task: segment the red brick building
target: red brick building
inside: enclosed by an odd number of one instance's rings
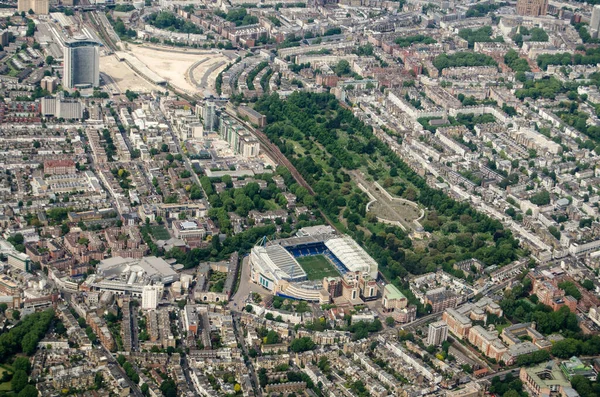
[[[74,174],[76,171],[75,162],[71,160],[49,160],[44,162],[44,174],[53,175],[57,175]]]

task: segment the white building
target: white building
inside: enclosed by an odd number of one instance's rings
[[[157,308],[160,299],[162,295],[164,286],[161,283],[156,285],[147,285],[143,287],[142,296],[142,309],[147,310],[153,310]]]
[[[448,326],[446,322],[442,321],[438,321],[433,323],[429,324],[427,341],[427,345],[439,346],[445,341],[447,340],[448,332]]]
[[[80,37],[73,40],[66,41],[63,53],[64,62],[63,79],[63,86],[68,89],[83,87],[99,87],[99,43],[84,37]]]
[[[597,38],[598,37],[598,33],[600,30],[600,5],[595,5],[593,9],[590,24],[590,32],[589,32],[593,38]]]
[[[43,116],[50,116],[58,118],[62,118],[67,120],[74,119],[79,119],[83,118],[83,105],[78,99],[65,99],[59,96],[56,97],[46,97],[41,99],[41,112]]]

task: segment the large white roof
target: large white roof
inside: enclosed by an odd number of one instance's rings
[[[280,279],[294,280],[306,278],[306,273],[296,260],[286,249],[279,245],[273,245],[266,247],[258,246],[253,248],[253,250],[260,259],[261,265],[267,267],[270,273]]]
[[[324,242],[327,247],[344,265],[347,269],[353,272],[357,271],[369,273],[373,279],[377,277],[378,265],[376,261],[361,247],[349,236],[344,236],[342,237],[330,239]]]

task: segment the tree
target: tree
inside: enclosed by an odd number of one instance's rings
[[[24,371],[28,374],[30,373],[31,369],[31,364],[28,358],[26,357],[16,357],[13,363],[13,368],[16,370],[20,370]]]
[[[552,355],[561,358],[568,358],[580,354],[581,346],[581,342],[576,339],[567,338],[562,340],[558,341],[552,346],[551,351]]]
[[[385,321],[387,326],[390,327],[394,326],[395,325],[395,321],[393,317],[389,316],[388,316]]]
[[[298,338],[293,340],[290,344],[290,348],[293,352],[297,353],[306,351],[311,350],[315,347],[315,344],[310,337],[301,337],[303,338]]]
[[[279,343],[280,339],[279,338],[279,334],[276,332],[272,330],[269,330],[264,338],[264,343],[268,345],[271,344],[275,344]]]
[[[119,365],[123,366],[124,365],[126,361],[126,357],[122,354],[120,354],[117,358],[117,363],[118,361]]]
[[[550,195],[548,191],[544,190],[543,190],[538,193],[534,195],[530,198],[530,202],[537,205],[548,205],[550,202]]]
[[[96,389],[101,389],[103,385],[104,379],[101,371],[97,371],[94,378],[94,385]]]
[[[28,376],[26,372],[22,370],[16,370],[11,381],[11,384],[13,391],[17,392],[17,393],[23,390],[27,385],[29,381]]]
[[[569,281],[565,281],[565,282],[558,283],[558,287],[564,290],[566,295],[570,295],[574,297],[574,298],[578,300],[581,299],[582,294],[574,283]]]
[[[169,380],[165,380],[160,386],[160,389],[165,397],[177,397],[177,387],[174,381],[170,379],[167,379]]]
[[[144,383],[143,383],[141,387],[141,391],[144,396],[148,396],[149,394],[149,388],[148,384]]]
[[[20,319],[20,311],[18,310],[13,310],[12,314],[12,318],[17,321]]]
[[[17,397],[36,397],[39,395],[38,391],[35,386],[31,385],[26,385],[19,393]]]
[[[16,245],[23,244],[24,242],[24,238],[22,234],[21,233],[17,233],[10,239],[9,239],[12,244]]]
[[[581,284],[586,290],[591,291],[595,289],[594,284],[591,280],[587,279],[585,279]]]
[[[36,350],[38,342],[38,339],[35,334],[34,334],[30,332],[26,334],[23,338],[21,342],[22,349],[24,353],[28,355],[32,355]]]
[[[46,64],[48,65],[52,65],[54,62],[54,58],[51,56],[47,56],[45,60]]]
[[[351,70],[349,62],[347,60],[341,59],[337,64],[334,69],[334,71],[339,77],[350,74]]]

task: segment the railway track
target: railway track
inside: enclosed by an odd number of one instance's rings
[[[117,47],[104,27],[101,23],[97,21],[93,13],[84,13],[83,15],[87,18],[94,28],[100,35],[102,39],[105,43],[107,47],[111,49],[111,51],[118,51]]]
[[[263,150],[274,160],[289,170],[292,176],[300,186],[305,187],[311,196],[315,196],[315,192],[312,188],[295,167],[280,150],[278,146],[273,143],[263,132],[253,127],[243,120],[237,117],[237,115],[227,112],[232,117],[245,126],[255,135],[261,144],[261,150]],[[318,210],[325,222],[339,233],[340,231],[337,227],[322,210],[318,209]]]
[[[254,134],[258,138],[266,152],[274,159],[282,165],[286,167],[290,172],[294,178],[300,185],[308,190],[311,195],[315,195],[314,191],[311,186],[307,183],[303,177],[299,172],[275,144],[271,142],[267,136],[262,131],[253,129]]]

